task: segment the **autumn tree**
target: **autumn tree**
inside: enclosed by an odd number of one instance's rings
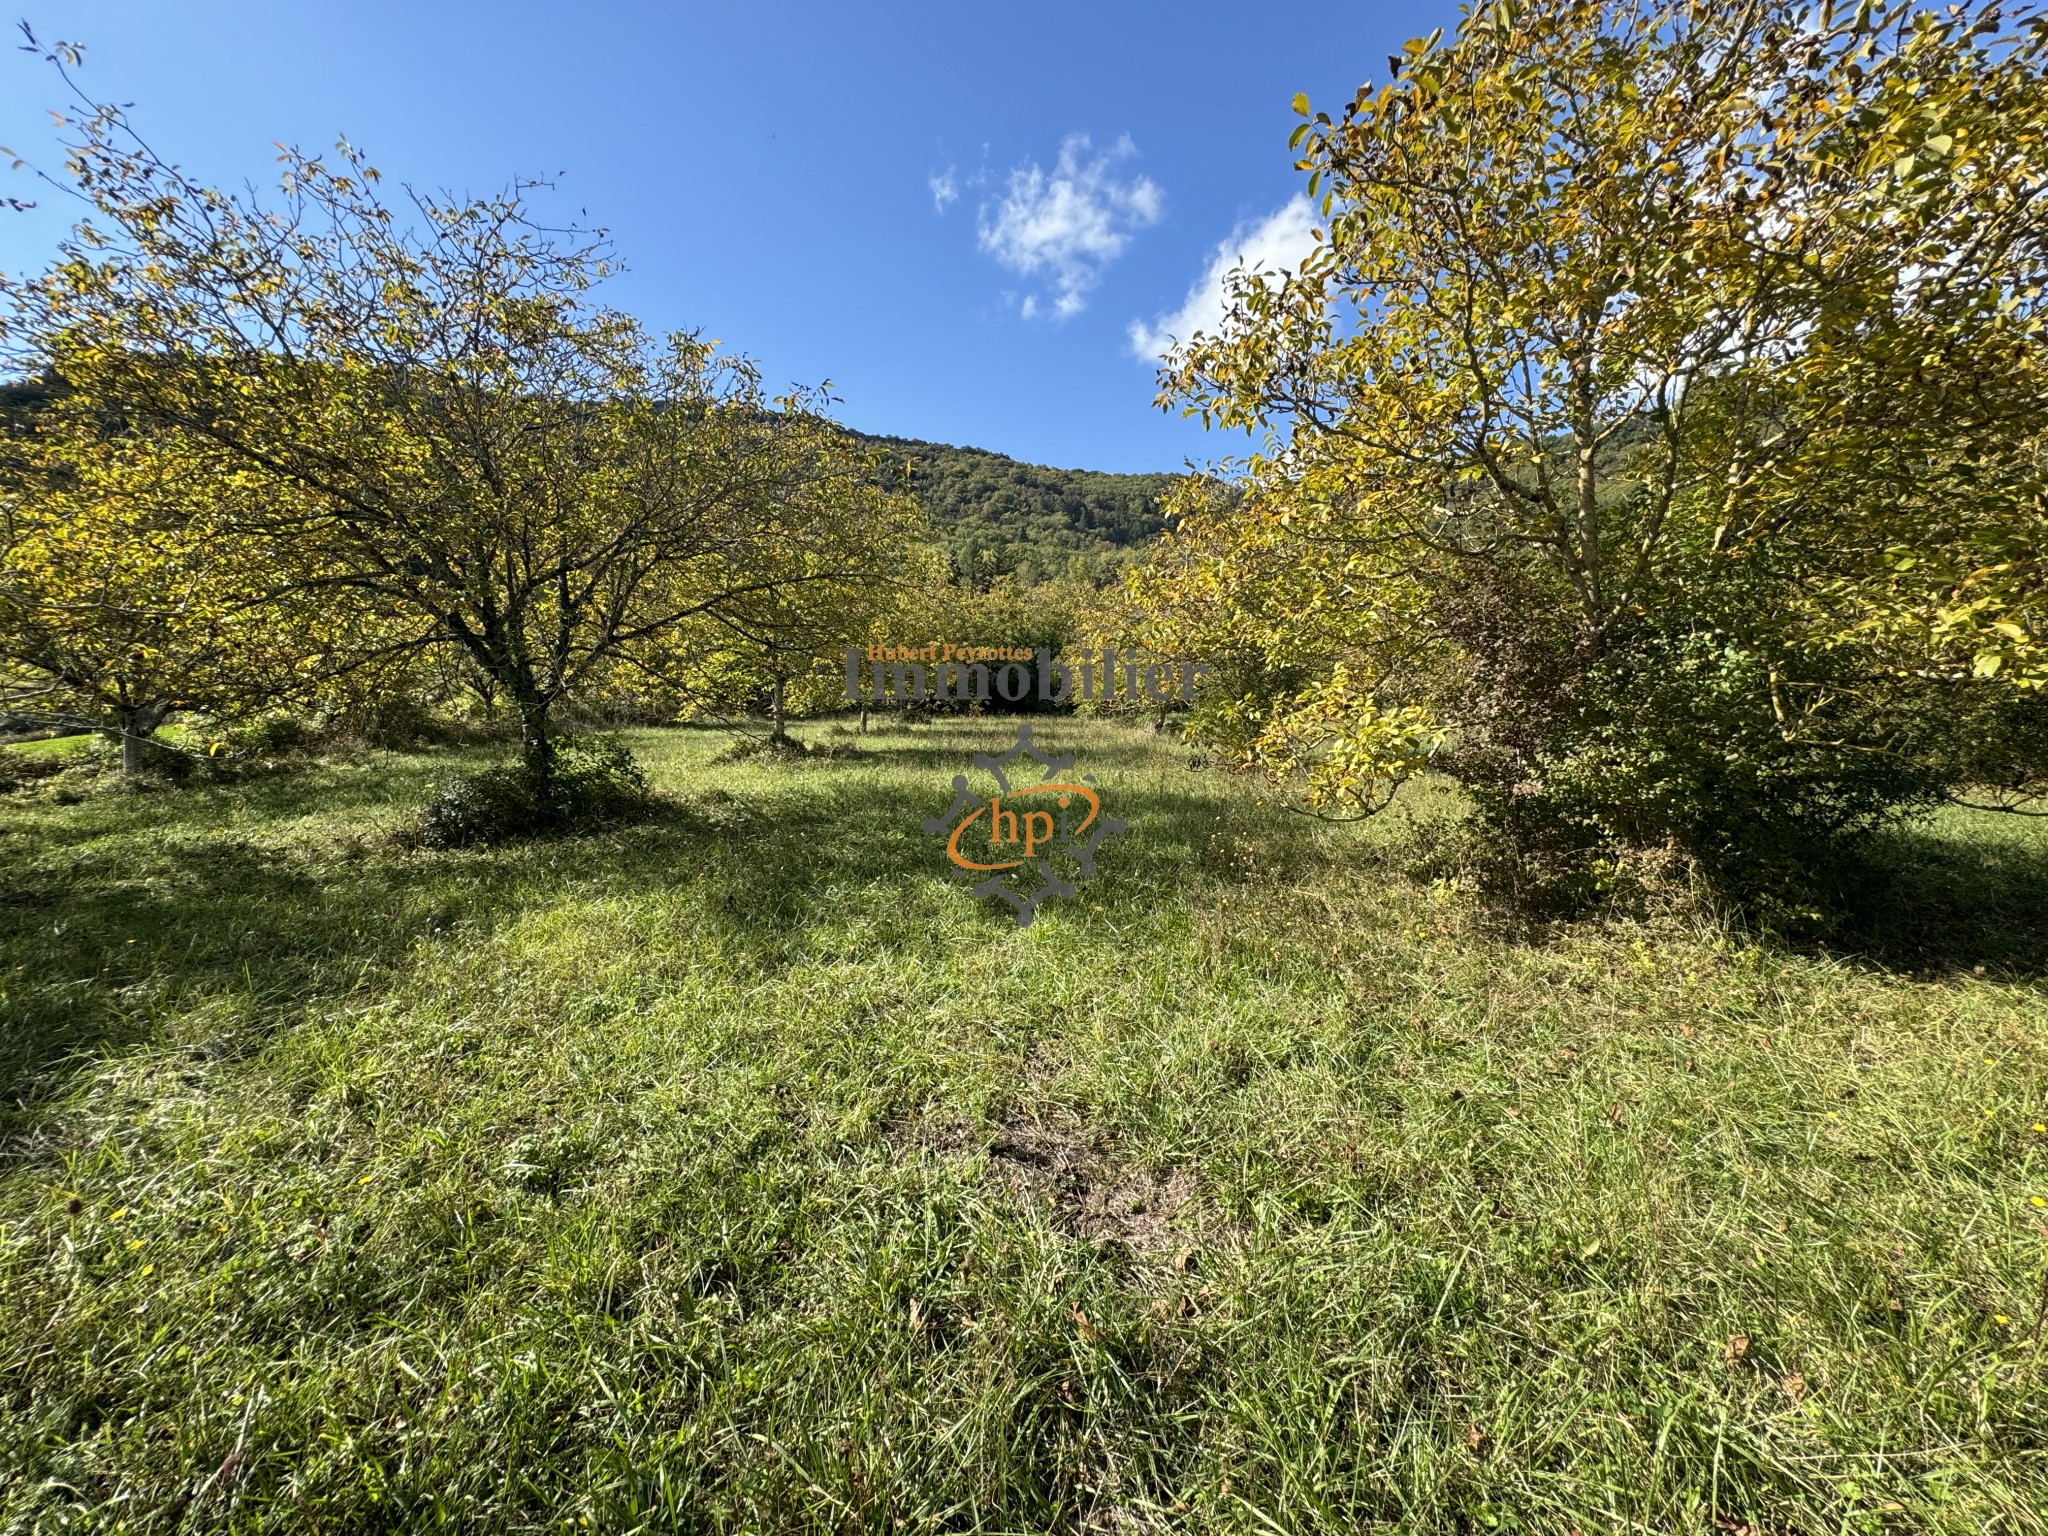
[[[23,360],[51,368],[102,408],[200,441],[236,472],[277,490],[237,503],[235,530],[276,550],[276,570],[409,616],[420,642],[460,649],[521,719],[524,765],[544,782],[553,762],[549,713],[562,697],[629,652],[699,620],[760,614],[767,594],[888,574],[838,536],[835,505],[808,492],[826,472],[809,452],[829,430],[814,392],[771,398],[753,367],[688,334],[653,343],[628,316],[596,304],[591,290],[611,269],[602,239],[538,222],[530,183],[484,198],[384,197],[377,172],[344,143],[330,160],[285,150],[280,194],[270,201],[202,186],[156,155],[117,108],[85,104],[69,152],[68,175],[94,208],[41,279],[12,285],[8,337]]]
[[[687,697],[732,710],[766,699],[773,743],[785,742],[790,713],[844,704],[842,650],[861,643],[906,610],[912,595],[935,577],[941,561],[925,514],[907,492],[887,490],[878,456],[823,420],[814,419],[775,446],[788,460],[787,472],[775,480],[760,514],[769,527],[802,535],[771,546],[757,582],[737,583],[729,598],[672,628],[659,642],[634,650],[622,668]]]
[[[1272,433],[1224,502],[1194,508],[1138,588],[1166,647],[1224,643],[1276,674],[1308,665],[1309,684],[1237,700],[1249,754],[1309,782],[1326,809],[1369,809],[1426,762],[1457,773],[1495,829],[1577,867],[1612,842],[1672,839],[1717,868],[1858,827],[1956,786],[1971,772],[1960,721],[2020,709],[2043,672],[2041,296],[2048,127],[2041,24],[2031,16],[1865,7],[1843,16],[1791,4],[1575,2],[1477,7],[1456,31],[1407,44],[1388,83],[1365,87],[1333,118],[1300,99],[1296,145],[1323,218],[1315,252],[1295,272],[1238,274],[1227,319],[1168,359],[1162,398],[1210,421]]]
[[[367,664],[390,652],[371,619],[317,595],[314,583],[284,579],[266,544],[240,530],[250,496],[275,493],[225,469],[210,446],[173,433],[139,431],[105,419],[77,396],[62,395],[12,424],[0,456],[0,708],[19,718],[112,731],[121,741],[125,775],[141,771],[149,742],[172,715],[185,710],[224,720],[304,698],[338,667]]]

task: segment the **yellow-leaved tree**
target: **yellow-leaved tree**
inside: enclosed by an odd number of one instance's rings
[[[269,200],[201,185],[155,154],[116,108],[81,100],[67,172],[93,208],[45,275],[8,285],[7,336],[20,367],[50,368],[101,411],[178,433],[252,488],[224,505],[234,535],[276,550],[262,578],[294,575],[403,620],[415,645],[459,650],[521,720],[524,768],[544,788],[554,769],[551,711],[566,694],[694,624],[779,624],[770,595],[888,580],[897,562],[873,541],[844,538],[844,499],[814,492],[846,474],[820,392],[769,395],[754,367],[689,334],[656,341],[591,293],[612,268],[602,238],[549,227],[533,213],[529,183],[486,197],[384,196],[377,171],[345,143],[328,159],[286,150],[278,195]],[[60,47],[49,58],[68,81],[72,58]]]
[[[178,432],[111,424],[85,399],[58,391],[39,410],[17,413],[0,460],[0,712],[52,724],[108,729],[122,740],[124,773],[136,774],[159,727],[180,710],[224,720],[302,698],[338,667],[370,660],[379,650],[369,618],[320,590],[319,572],[281,559],[271,542],[246,531],[258,499],[264,517],[278,516],[278,486],[226,466],[211,445]]]
[[[1304,780],[1328,809],[1369,809],[1425,762],[1456,775],[1519,872],[1549,891],[1584,892],[1617,844],[1671,842],[1730,883],[1809,901],[1819,852],[1889,815],[1993,777],[2023,795],[2048,771],[2044,681],[2042,290],[2048,271],[2048,34],[2032,15],[1703,0],[1476,6],[1455,32],[1409,43],[1390,82],[1363,87],[1334,117],[1299,99],[1295,144],[1320,216],[1315,251],[1296,271],[1238,273],[1222,325],[1186,339],[1166,362],[1161,402],[1270,439],[1227,485],[1197,490],[1176,535],[1135,585],[1160,645],[1237,659],[1208,712],[1249,754]]]

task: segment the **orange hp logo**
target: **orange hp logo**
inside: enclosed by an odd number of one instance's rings
[[[1105,838],[1126,829],[1121,819],[1102,816],[1100,795],[1089,779],[1073,774],[1073,757],[1047,758],[1032,743],[1029,724],[1020,725],[1015,746],[999,757],[976,754],[972,766],[990,776],[996,788],[985,800],[971,793],[966,774],[954,777],[954,804],[944,816],[924,821],[927,834],[945,833],[947,859],[961,870],[988,875],[973,886],[974,894],[999,896],[1013,907],[1018,927],[1029,925],[1041,900],[1074,895],[1078,879],[1095,874],[1095,854]],[[1010,776],[1018,759],[1029,757],[1045,771],[1043,781],[1014,788]],[[1038,878],[1035,888],[1020,889],[1008,872],[1030,869]]]
[[[1037,847],[1051,843],[1055,835],[1055,818],[1050,810],[1004,810],[1001,794],[996,794],[986,806],[979,806],[954,828],[947,842],[948,859],[961,868],[980,872],[1018,867],[1032,857]],[[1078,837],[1095,820],[1101,809],[1097,792],[1083,785],[1047,782],[1010,795],[1013,803],[1034,795],[1057,794],[1057,805],[1065,810],[1077,795],[1087,802],[1087,814],[1069,836]],[[989,816],[985,832],[992,854],[1002,845],[1018,845],[1020,817],[1022,857],[1004,861],[984,863],[974,861],[964,855],[960,846],[962,837],[986,811]]]

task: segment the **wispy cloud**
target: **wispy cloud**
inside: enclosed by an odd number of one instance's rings
[[[935,212],[943,216],[948,206],[958,200],[959,192],[954,168],[950,166],[943,172],[928,176],[928,185],[932,194]]]
[[[1160,358],[1198,331],[1216,332],[1227,310],[1226,279],[1238,266],[1276,276],[1283,269],[1294,270],[1313,249],[1314,207],[1305,196],[1299,195],[1265,219],[1241,224],[1215,250],[1211,260],[1176,312],[1158,317],[1150,324],[1134,319],[1128,330],[1133,354],[1147,360]]]
[[[1024,319],[1046,314],[1061,321],[1081,311],[1104,269],[1123,252],[1135,232],[1159,221],[1164,192],[1142,173],[1125,181],[1114,173],[1118,164],[1137,153],[1127,134],[1101,154],[1094,154],[1087,134],[1068,135],[1050,174],[1031,161],[1011,171],[1005,195],[980,211],[979,246],[1004,265],[1028,277],[1043,277],[1050,292],[1026,295],[1019,309]]]

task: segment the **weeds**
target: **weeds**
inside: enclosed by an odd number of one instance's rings
[[[393,848],[452,758],[415,755],[68,807],[7,803],[0,929],[0,1529],[640,1530],[2042,1532],[2048,1502],[2048,1408],[2035,1339],[2048,1243],[2048,1058],[2042,982],[2006,936],[2041,922],[2042,831],[1953,816],[1891,846],[1867,955],[1765,947],[1675,914],[1500,934],[1454,882],[1399,874],[1451,810],[1424,797],[1361,829],[1294,818],[1130,727],[1050,723],[1130,826],[1089,883],[1026,930],[954,882],[920,826],[999,724],[873,734],[849,762],[711,764],[713,732],[634,733],[667,814],[581,836],[432,852]],[[1945,928],[1899,965],[1917,891]]]

